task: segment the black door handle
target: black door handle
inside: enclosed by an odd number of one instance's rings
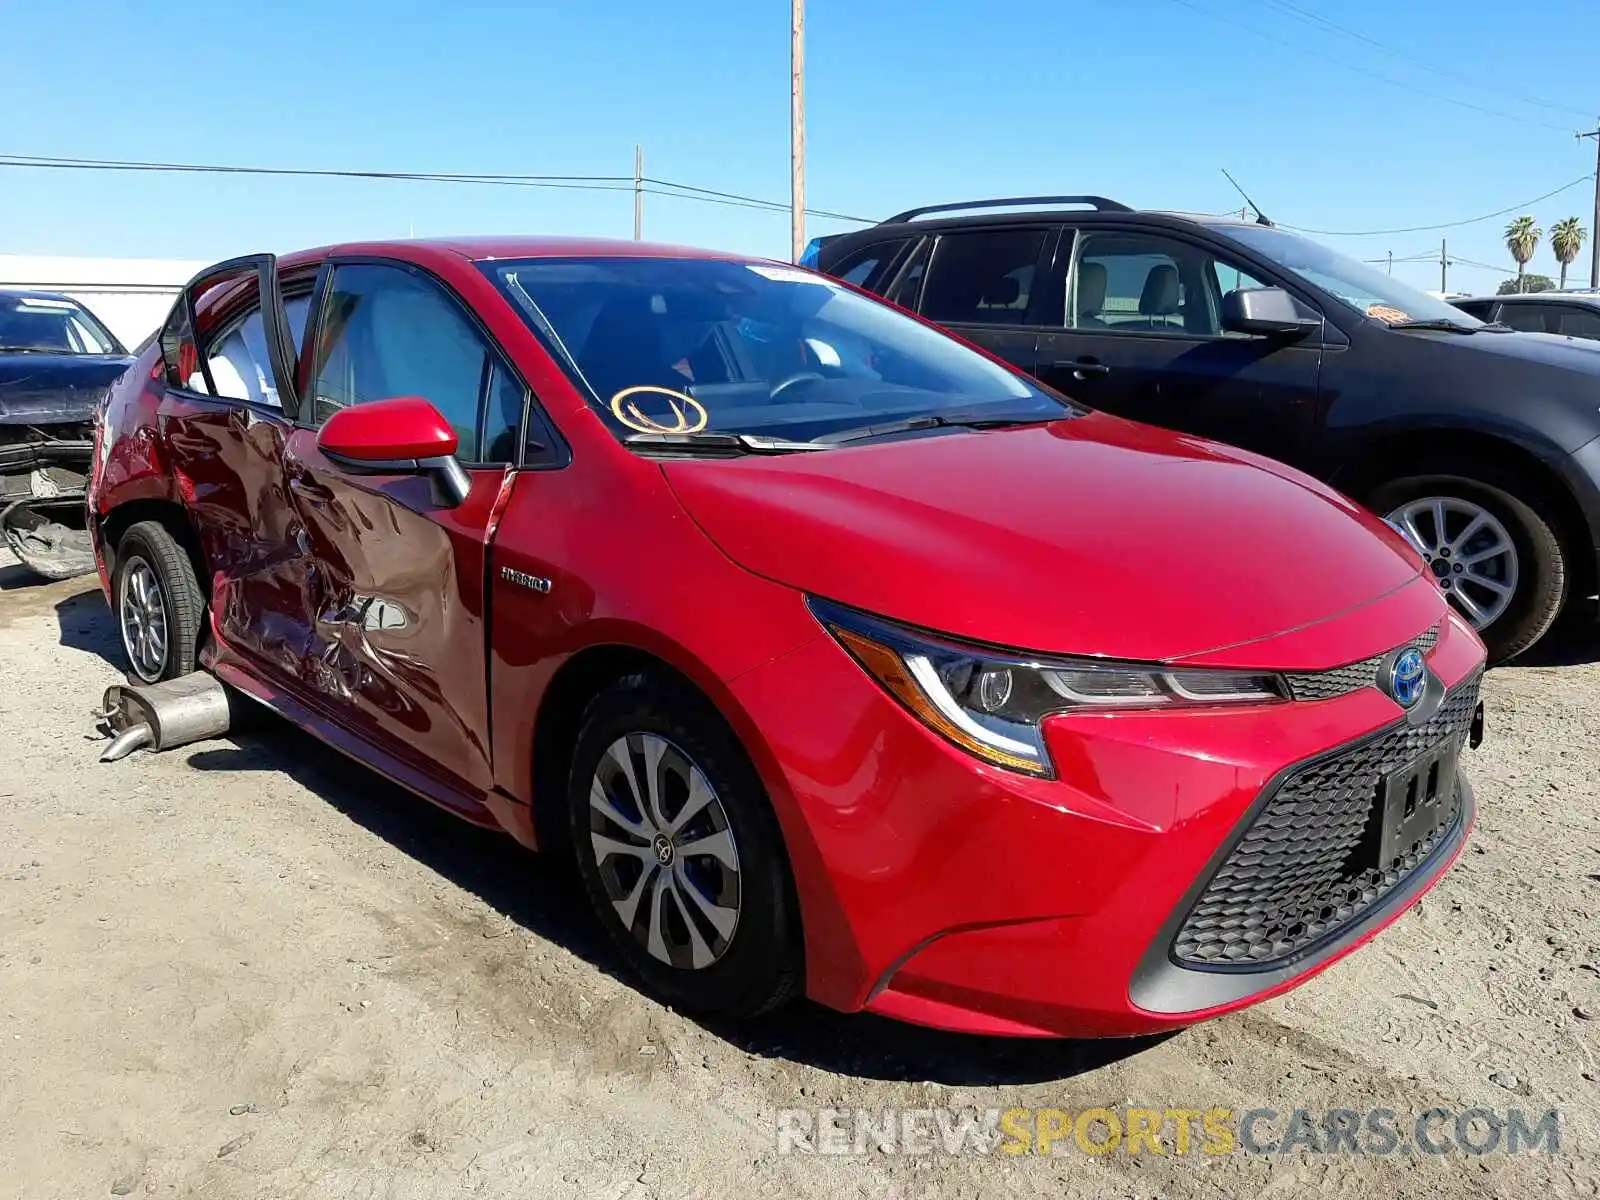
[[[1112,368],[1102,363],[1091,359],[1057,361],[1051,364],[1053,368],[1071,371],[1076,379],[1082,380],[1092,377],[1107,376]]]

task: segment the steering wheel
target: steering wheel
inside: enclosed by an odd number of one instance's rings
[[[826,377],[819,372],[808,370],[801,370],[793,373],[785,377],[770,389],[770,398],[776,400],[781,392],[786,389],[808,381],[823,381]]]

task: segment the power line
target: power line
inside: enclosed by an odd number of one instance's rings
[[[646,177],[644,183],[673,188],[692,195],[685,195],[680,198],[690,199],[697,196],[725,200],[748,205],[780,209],[788,213],[791,207],[789,203],[766,200],[750,196],[687,185]],[[865,224],[876,224],[878,220],[816,208],[807,207],[806,212],[810,215],[816,215]]]
[[[627,183],[631,190],[631,176],[619,176],[476,174],[270,167],[247,165],[181,163],[16,155],[0,155],[0,166],[49,169],[171,173],[192,173],[374,179],[524,186],[611,184]]]
[[[1294,51],[1332,64],[1412,93],[1507,120],[1569,133],[1569,128],[1492,108],[1411,84],[1393,77],[1311,49],[1203,7],[1189,0],[1171,0],[1176,4],[1203,15]]]
[[[1366,44],[1396,58],[1434,74],[1476,87],[1482,84],[1458,72],[1436,65],[1365,34],[1337,23],[1318,13],[1287,0],[1266,0],[1269,5],[1333,32]],[[1587,118],[1592,115],[1589,111],[1568,105],[1560,104],[1513,92],[1497,86],[1497,93],[1522,103],[1559,112],[1581,114]]]
[[[1402,228],[1355,231],[1338,231],[1308,228],[1279,223],[1282,227],[1297,232],[1325,236],[1366,236],[1391,235],[1444,230],[1479,223],[1525,209],[1594,179],[1593,174],[1585,174],[1538,197],[1483,215],[1445,223]]]
[[[751,209],[768,212],[788,212],[788,206],[755,198],[710,196],[697,194],[686,191],[673,191],[653,186],[645,186],[642,190],[646,194],[732,207]]]
[[[251,165],[187,163],[0,154],[0,167],[145,173],[221,174],[313,178],[340,178],[599,191],[635,192],[636,182],[632,176],[501,174],[272,167]],[[699,202],[767,211],[789,211],[789,204],[647,177],[642,180],[651,194]],[[873,219],[819,209],[809,210],[819,216],[865,224],[876,223]]]

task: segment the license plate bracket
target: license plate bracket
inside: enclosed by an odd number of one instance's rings
[[[1456,739],[1452,739],[1419,757],[1407,766],[1384,777],[1378,788],[1378,808],[1381,821],[1378,861],[1379,869],[1386,869],[1397,859],[1437,834],[1448,818],[1455,789],[1460,749]]]

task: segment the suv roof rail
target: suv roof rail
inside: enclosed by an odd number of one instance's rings
[[[1098,211],[1134,212],[1130,207],[1102,196],[1090,195],[1056,195],[989,199],[924,206],[905,211],[885,220],[881,224],[899,223],[932,213],[982,208],[1011,207],[1030,205],[1087,205]]]

